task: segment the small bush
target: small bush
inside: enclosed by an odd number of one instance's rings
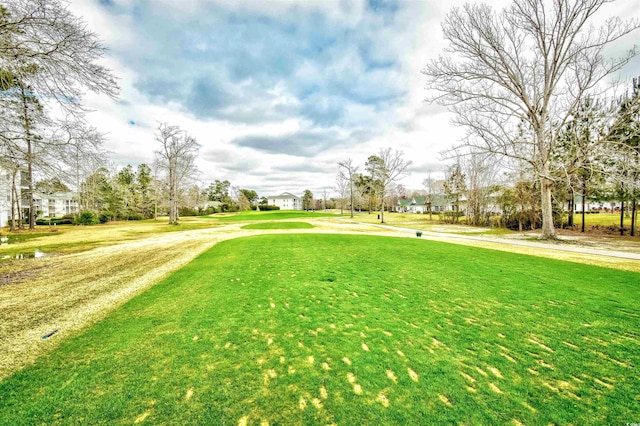
[[[79,215],[75,222],[78,225],[92,225],[100,223],[98,216],[94,213],[90,211],[82,211]]]
[[[191,216],[198,216],[199,214],[199,212],[197,210],[186,207],[180,207],[178,210],[178,215],[182,217]]]
[[[263,204],[259,205],[260,211],[265,211],[280,210],[280,208],[279,206],[271,205],[261,205]],[[251,206],[251,210],[256,210],[256,206]]]
[[[61,225],[72,224],[74,223],[73,218],[67,218],[63,217],[61,218],[41,218],[36,220],[36,225]]]
[[[116,213],[111,211],[102,211],[100,214],[100,223],[104,223],[115,220],[116,216]]]
[[[142,214],[136,213],[131,213],[127,218],[127,220],[143,220],[144,218]]]

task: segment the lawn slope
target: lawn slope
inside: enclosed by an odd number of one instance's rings
[[[640,274],[415,239],[360,236],[287,234],[242,238],[221,243],[78,337],[65,342],[54,353],[0,383],[0,424],[261,424],[446,424],[450,423],[483,424],[520,423],[529,424],[617,424],[636,420],[638,404],[639,320],[636,303],[640,298]]]

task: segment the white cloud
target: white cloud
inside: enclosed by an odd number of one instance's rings
[[[464,4],[462,0],[452,2],[420,1],[398,1],[396,10],[372,10],[365,1],[267,1],[239,0],[215,1],[195,0],[142,2],[131,0],[103,0],[99,2],[72,0],[69,8],[84,19],[111,49],[104,61],[120,79],[121,93],[119,102],[89,93],[84,102],[95,111],[89,120],[107,135],[109,149],[120,166],[152,161],[155,148],[153,136],[158,121],[179,125],[197,138],[202,147],[198,165],[204,185],[215,179],[228,179],[234,185],[256,189],[261,196],[286,191],[301,193],[306,187],[317,193],[333,185],[338,161],[349,157],[362,166],[368,156],[389,145],[404,151],[416,171],[403,182],[408,188],[419,189],[427,171],[439,162],[439,153],[457,141],[465,132],[449,125],[450,115],[440,107],[424,103],[426,79],[420,72],[429,59],[437,56],[446,45],[441,35],[440,22],[451,6]],[[620,0],[606,9],[637,15],[636,0]]]

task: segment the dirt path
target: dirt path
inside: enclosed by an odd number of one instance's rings
[[[81,330],[105,317],[116,308],[188,263],[194,258],[220,241],[247,236],[288,232],[305,233],[336,233],[377,235],[416,238],[415,230],[381,225],[365,224],[335,219],[306,220],[315,225],[314,229],[289,231],[275,230],[243,230],[240,223],[218,228],[168,233],[98,248],[76,254],[25,260],[25,270],[0,278],[0,380],[35,361],[40,356],[56,347],[62,339],[76,334]],[[574,261],[631,270],[640,272],[640,255],[599,250],[559,244],[551,246],[531,241],[510,241],[496,238],[423,232],[423,238],[428,239]],[[58,330],[51,338],[42,339],[42,335]]]

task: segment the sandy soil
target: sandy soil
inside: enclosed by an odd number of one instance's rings
[[[75,254],[20,260],[20,268],[5,268],[0,274],[0,333],[3,337],[0,343],[0,380],[35,361],[40,356],[56,347],[62,339],[76,334],[81,330],[105,317],[116,308],[186,264],[201,253],[221,241],[245,236],[286,232],[366,234],[417,238],[414,229],[358,223],[348,220],[330,218],[326,219],[305,220],[315,225],[314,229],[285,231],[273,230],[243,230],[240,223],[217,228],[166,233],[118,243]],[[614,250],[605,243],[599,246],[592,241],[583,242],[571,240],[552,244],[526,240],[531,236],[513,237],[479,236],[448,233],[446,229],[439,232],[423,231],[422,238],[598,265],[640,272],[640,250],[637,245]],[[56,334],[45,340],[42,336],[55,330]]]

